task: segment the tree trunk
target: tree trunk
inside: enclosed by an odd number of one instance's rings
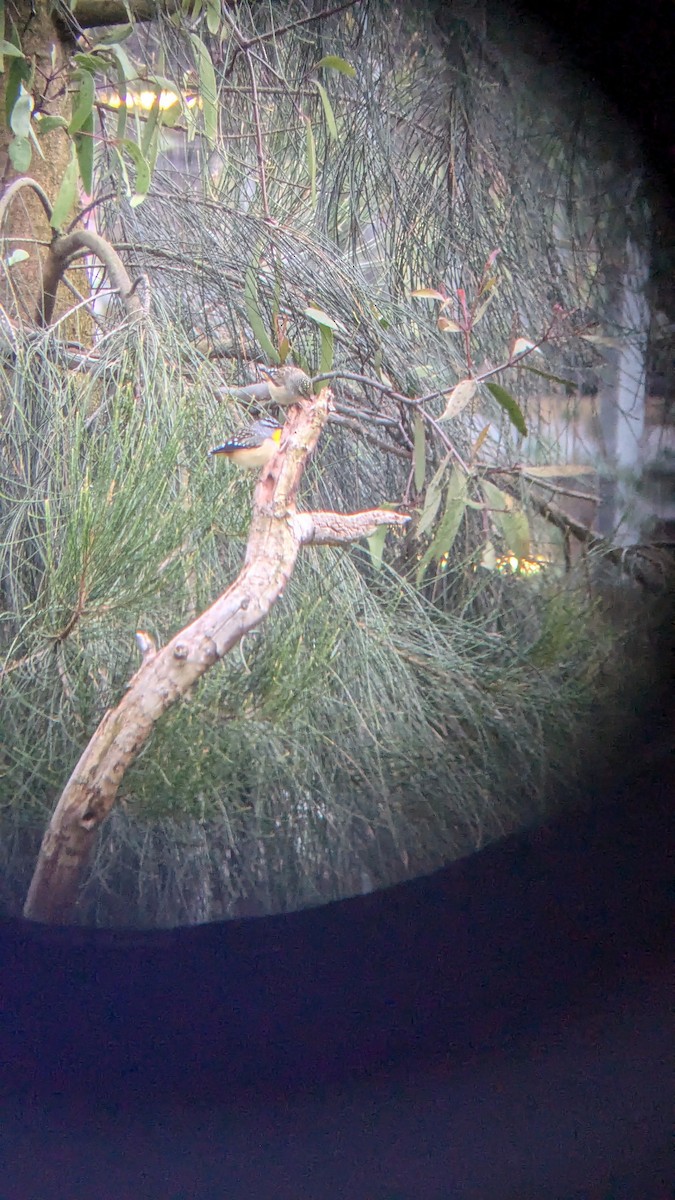
[[[71,155],[72,143],[65,129],[56,128],[38,138],[44,158],[32,142],[32,159],[27,171],[17,171],[10,160],[9,147],[14,137],[6,113],[9,89],[9,103],[15,97],[20,71],[25,71],[24,85],[34,98],[34,112],[70,119],[69,68],[70,46],[63,41],[65,34],[55,21],[51,5],[46,3],[31,4],[30,0],[19,0],[16,5],[5,13],[6,37],[10,32],[10,11],[26,61],[6,56],[0,83],[0,178],[3,191],[15,179],[27,173],[39,184],[53,205]],[[43,206],[33,190],[24,187],[10,203],[4,218],[2,251],[5,261],[14,250],[27,251],[29,258],[0,273],[0,302],[11,320],[18,324],[32,326],[41,307],[44,264],[53,232]],[[85,342],[90,341],[92,326],[86,314],[81,308],[76,316],[64,323],[63,337]],[[61,286],[53,316],[56,320],[75,303],[72,293]],[[72,280],[82,292],[83,271],[73,272]]]

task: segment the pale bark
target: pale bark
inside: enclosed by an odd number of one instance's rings
[[[402,525],[409,518],[383,510],[348,515],[333,513],[296,513],[295,498],[307,459],[316,444],[328,414],[328,391],[324,391],[313,403],[292,409],[287,417],[283,445],[263,473],[255,491],[251,524],[244,565],[239,576],[211,607],[157,651],[147,638],[142,642],[143,660],[119,704],[105,715],[67,783],[44,837],[23,912],[27,918],[48,923],[64,923],[71,916],[99,827],[112,808],[123,777],[148,740],[158,719],[175,703],[248,632],[263,621],[288,584],[301,544],[351,541],[368,534],[381,524]]]

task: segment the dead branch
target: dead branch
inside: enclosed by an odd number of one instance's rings
[[[40,327],[50,324],[54,309],[57,289],[66,270],[75,257],[89,253],[95,254],[106,269],[112,286],[119,294],[130,318],[141,319],[144,314],[144,306],[135,283],[131,279],[121,259],[111,244],[101,235],[89,230],[76,230],[68,234],[56,237],[51,244],[45,266],[43,287],[36,322]]]
[[[282,447],[264,471],[255,490],[249,538],[242,572],[213,605],[159,649],[140,643],[145,656],[118,706],[106,713],[75,768],[56,807],[42,843],[24,908],[26,918],[47,923],[65,922],[70,916],[92,851],[97,830],[111,810],[124,775],[150,737],[159,718],[192,689],[195,683],[249,632],[263,621],[286,587],[302,544],[345,543],[370,533],[380,524],[402,525],[409,518],[384,510],[346,515],[334,513],[297,514],[295,500],[306,463],[328,418],[329,393],[326,389],[313,403],[289,410]]]

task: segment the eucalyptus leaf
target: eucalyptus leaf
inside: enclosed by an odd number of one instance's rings
[[[453,468],[448,485],[445,509],[433,539],[421,560],[416,573],[417,584],[421,581],[431,561],[439,562],[450,552],[460,527],[466,509],[468,481],[467,476],[456,468]]]
[[[319,93],[322,103],[327,126],[330,137],[334,140],[338,140],[338,131],[332,106],[326,90],[319,81],[315,81],[315,85]]]
[[[446,393],[447,400],[446,407],[439,420],[446,420],[451,419],[459,415],[475,396],[478,386],[475,380],[467,378],[461,381],[448,393]]]
[[[523,436],[527,436],[527,428],[524,416],[520,407],[514,397],[505,389],[501,385],[491,382],[486,382],[485,385],[497,402],[507,413],[512,423],[515,427]]]
[[[417,528],[417,533],[420,537],[431,528],[436,517],[443,496],[443,485],[449,458],[447,457],[434,474],[427,488],[423,510]]]
[[[212,36],[216,36],[219,32],[221,17],[220,0],[207,0],[206,11],[206,21],[209,32]]]
[[[78,134],[74,138],[75,147],[80,175],[84,191],[87,196],[91,196],[93,191],[94,136],[94,113],[92,109]]]
[[[482,486],[491,515],[505,542],[507,547],[518,560],[530,557],[530,533],[529,522],[523,510],[518,507],[514,498],[485,479]]]
[[[22,50],[18,47],[3,39],[0,42],[0,56],[23,58],[25,57]]]
[[[54,229],[59,230],[71,214],[77,197],[78,165],[74,146],[73,145],[70,161],[66,168],[53,209],[50,224]]]
[[[314,136],[311,123],[308,117],[306,120],[306,141],[307,159],[310,182],[310,196],[312,207],[316,207],[317,198],[316,175],[316,156]]]
[[[414,421],[414,448],[413,452],[414,462],[414,482],[417,493],[422,491],[424,485],[426,468],[426,440],[425,423],[419,412],[416,411]]]
[[[49,116],[42,116],[40,115],[36,117],[35,123],[38,135],[47,134],[57,128],[68,129],[68,122],[64,117],[59,115]]]
[[[375,571],[379,571],[382,565],[384,548],[388,529],[388,525],[382,525],[377,528],[374,533],[367,537],[367,541],[371,560],[371,565]]]
[[[19,138],[27,138],[29,134],[31,122],[31,117],[34,105],[33,98],[21,84],[19,90],[19,94],[13,107],[10,118],[10,126],[14,134]]]
[[[15,170],[20,173],[24,173],[29,169],[32,158],[32,147],[29,139],[24,137],[15,137],[10,142],[8,146],[8,152],[10,160]]]
[[[314,69],[324,68],[325,69],[332,69],[350,77],[355,77],[356,71],[352,65],[344,59],[339,56],[333,55],[326,55],[316,64]]]
[[[199,79],[199,92],[203,103],[204,134],[211,147],[215,144],[218,131],[217,88],[215,72],[210,54],[205,44],[197,34],[190,34],[191,40],[194,49],[196,65]]]
[[[252,266],[248,268],[245,275],[244,290],[244,297],[248,321],[256,339],[268,361],[279,364],[280,358],[277,350],[274,346],[267,332],[259,306],[257,287],[258,261],[256,260]]]
[[[93,75],[87,70],[77,71],[78,93],[68,130],[71,136],[80,131],[84,126],[93,110],[95,84]]]

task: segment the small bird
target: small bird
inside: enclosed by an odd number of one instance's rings
[[[269,395],[270,401],[280,406],[288,406],[296,403],[311,396],[311,379],[304,371],[291,365],[285,365],[280,367],[270,368],[259,368],[268,379]]]
[[[250,469],[261,468],[267,464],[279,448],[283,427],[268,415],[260,418],[247,427],[236,432],[223,444],[210,450],[209,455],[213,456],[222,454],[238,466]]]

